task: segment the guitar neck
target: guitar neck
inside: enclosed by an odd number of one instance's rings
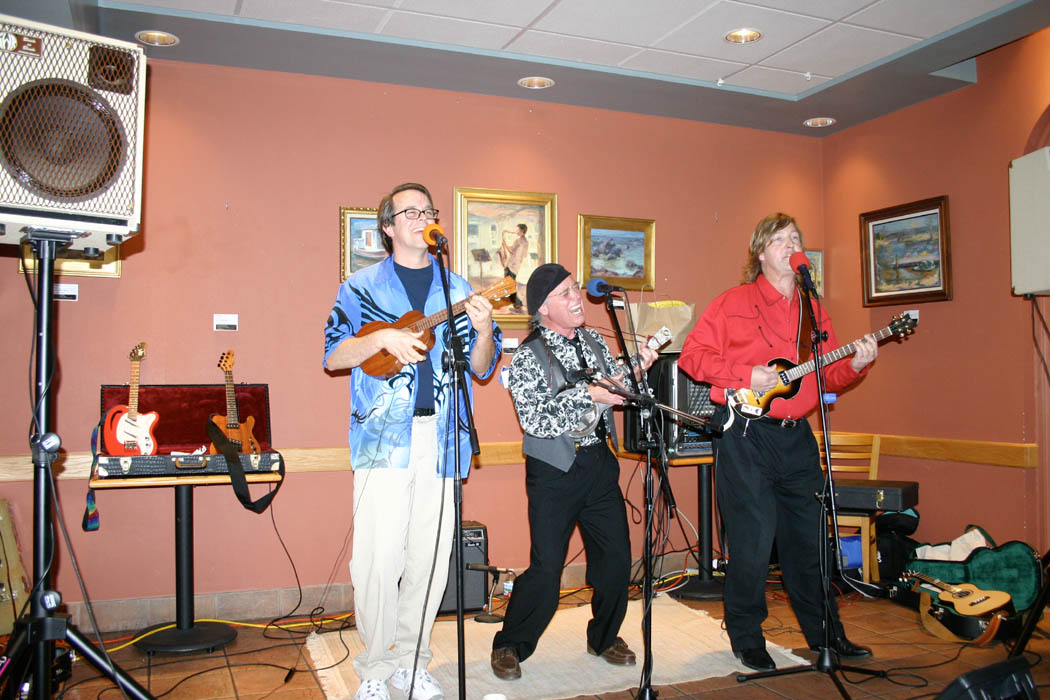
[[[129,416],[133,421],[138,415],[139,388],[140,378],[140,361],[136,360],[132,360],[131,365],[128,408],[129,406]]]
[[[225,379],[227,412],[226,419],[227,427],[237,427],[239,424],[239,420],[233,379],[232,370],[224,370]]]
[[[821,364],[825,366],[855,353],[858,340],[842,346],[820,356]],[[816,367],[816,361],[812,359],[783,372],[789,383],[814,371]],[[873,333],[874,339],[878,342],[894,334],[892,329],[888,326]]]
[[[942,590],[951,592],[955,590],[955,587],[927,575],[915,572],[909,572],[911,576],[923,582],[934,586]]]
[[[408,327],[414,332],[429,330],[448,320],[449,317],[447,308],[417,321]],[[457,316],[463,312],[465,308],[467,300],[464,299],[454,304],[451,309],[453,317]]]

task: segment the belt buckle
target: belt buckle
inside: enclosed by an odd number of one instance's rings
[[[793,428],[798,424],[801,419],[782,419],[780,427],[785,428]]]

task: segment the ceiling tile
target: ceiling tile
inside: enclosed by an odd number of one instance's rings
[[[527,26],[550,4],[550,0],[515,0],[511,2],[494,2],[490,0],[403,0],[397,8],[401,10],[425,13],[521,27]]]
[[[853,13],[867,5],[872,4],[874,0],[836,0],[832,3],[827,0],[742,0],[744,4],[757,5],[830,20],[839,20]]]
[[[188,12],[197,12],[221,15],[233,15],[237,5],[237,0],[136,0],[137,4],[145,6],[176,9]]]
[[[726,84],[750,89],[794,95],[799,95],[831,79],[827,77],[814,75],[807,81],[804,76],[797,72],[754,66],[726,78]]]
[[[790,45],[828,25],[827,21],[722,0],[655,45],[656,48],[738,62],[751,63],[757,62]],[[742,45],[732,44],[724,40],[725,33],[741,27],[751,27],[764,33],[762,39],[756,42]]]
[[[516,28],[457,19],[402,12],[394,12],[381,31],[383,35],[451,45],[494,50],[501,50],[518,32]]]
[[[764,66],[807,72],[835,77],[840,76],[896,53],[916,43],[916,39],[874,30],[858,28],[847,25],[835,24],[762,62]]]
[[[553,4],[552,9],[535,23],[533,28],[553,32],[642,46],[648,46],[693,17],[706,5],[695,0],[660,0],[658,5],[636,0],[562,0]]]
[[[695,80],[714,82],[721,78],[746,67],[746,64],[723,61],[663,51],[645,50],[621,63],[623,68],[673,76]]]
[[[527,31],[506,47],[507,51],[604,66],[616,66],[639,50],[635,47],[538,31]]]
[[[238,17],[356,32],[374,32],[387,13],[385,9],[316,0],[299,0],[293,4],[278,0],[243,0]]]
[[[925,38],[931,37],[977,18],[1013,2],[1013,0],[924,0],[917,6],[915,0],[883,0],[849,18],[848,23]]]

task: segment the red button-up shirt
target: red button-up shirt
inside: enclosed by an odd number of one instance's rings
[[[797,365],[799,361],[798,345],[800,300],[798,293],[785,298],[761,273],[755,282],[730,289],[715,299],[707,308],[685,341],[678,365],[694,379],[712,384],[711,400],[724,405],[726,388],[735,389],[750,386],[752,369],[756,365],[765,365],[779,357]],[[781,398],[773,401],[768,416],[779,419],[803,417],[817,406],[817,389],[814,373],[803,377],[799,392],[790,399]],[[826,366],[826,389],[831,392],[841,391],[863,374],[853,370],[848,357]],[[840,347],[829,317],[821,305],[817,310],[818,321],[828,336],[823,346],[823,354]],[[809,358],[809,336],[802,339],[805,356]]]

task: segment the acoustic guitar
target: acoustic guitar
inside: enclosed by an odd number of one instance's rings
[[[228,350],[220,356],[218,367],[224,371],[227,413],[224,417],[213,413],[211,420],[237,449],[239,453],[260,454],[259,444],[253,434],[255,417],[245,417],[243,424],[239,419],[235,390],[232,371],[234,364],[234,350]],[[209,447],[209,454],[219,454],[221,450],[212,442]]]
[[[913,578],[933,586],[939,589],[939,600],[944,603],[951,603],[957,612],[964,615],[977,616],[997,610],[1005,606],[1011,602],[1011,597],[1009,593],[1002,591],[984,591],[971,584],[947,584],[936,578],[914,571],[907,571],[902,574],[902,578]]]
[[[141,342],[132,349],[129,355],[131,366],[128,405],[118,405],[108,411],[103,423],[103,443],[106,453],[113,456],[136,456],[157,454],[157,446],[154,434],[155,425],[159,416],[157,412],[138,413],[139,398],[140,366],[146,354],[146,342]]]
[[[801,388],[802,378],[815,371],[816,363],[812,360],[796,365],[783,358],[777,358],[767,363],[769,367],[776,369],[778,374],[778,384],[766,392],[760,392],[747,388],[726,391],[727,404],[743,419],[754,419],[765,415],[770,409],[772,402],[777,399],[789,399],[795,396]],[[891,336],[905,337],[913,331],[918,321],[905,313],[893,318],[888,326],[872,333],[877,343]],[[854,354],[858,340],[840,347],[821,356],[822,365],[826,365]]]
[[[435,340],[432,328],[448,320],[448,308],[426,317],[421,312],[414,310],[405,314],[395,322],[373,321],[363,325],[356,335],[360,338],[385,328],[397,328],[415,332],[428,331],[420,338],[426,346],[424,354],[433,347]],[[396,375],[401,369],[403,365],[384,348],[360,364],[361,369],[370,376],[386,379]],[[516,291],[516,280],[508,275],[500,281],[477,293],[490,301],[494,301],[509,296]],[[452,317],[457,317],[464,312],[467,299],[452,305]]]

